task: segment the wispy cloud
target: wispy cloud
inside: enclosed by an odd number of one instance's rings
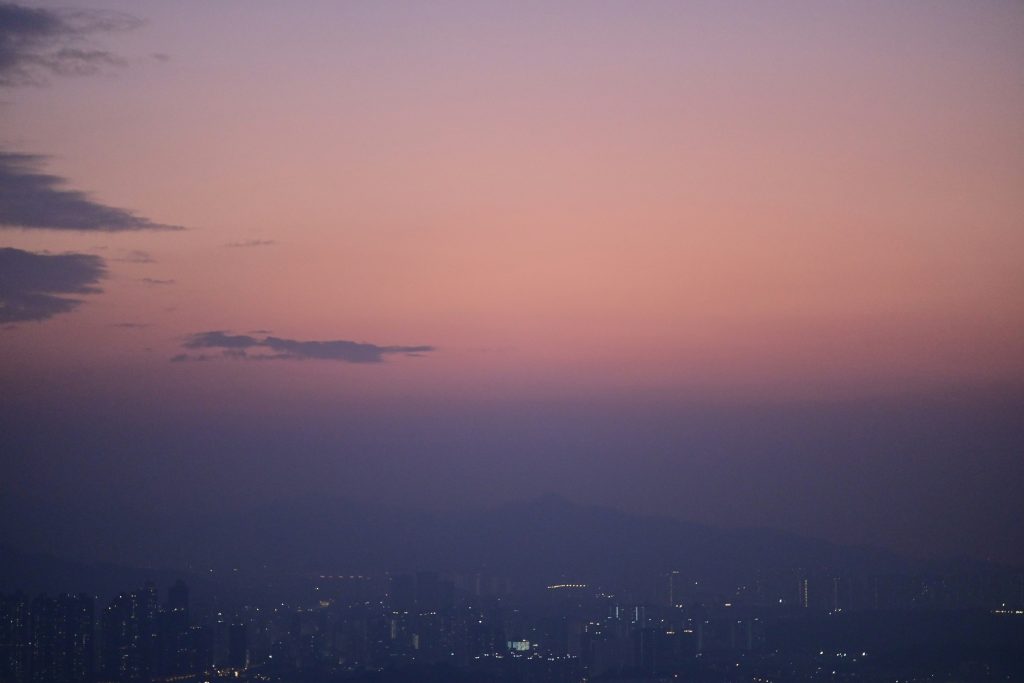
[[[101,290],[95,285],[105,276],[105,265],[103,259],[94,255],[73,253],[59,254],[35,253],[12,248],[0,248],[0,319],[2,323],[46,320],[58,314],[72,311],[83,302],[62,295],[96,293]]]
[[[172,279],[163,279],[146,277],[141,279],[140,281],[148,285],[170,285],[175,284],[176,280]]]
[[[227,248],[246,248],[251,247],[272,246],[276,244],[276,241],[272,240],[256,239],[249,239],[251,240],[246,240],[227,243],[228,244],[222,245]]]
[[[49,76],[77,76],[94,74],[106,68],[122,66],[127,62],[115,53],[94,47],[88,43],[89,37],[95,34],[132,29],[142,25],[139,19],[123,13],[74,9],[59,9],[27,7],[11,3],[0,3],[0,87],[44,84]]]
[[[156,261],[149,252],[138,250],[131,250],[126,255],[113,259],[113,260],[117,261],[142,264],[156,263]]]
[[[46,158],[42,156],[4,152],[0,151],[0,227],[32,229],[95,231],[181,230],[181,226],[159,224],[125,209],[108,206],[93,200],[82,191],[63,189],[67,181],[61,177],[37,172]]]
[[[417,346],[386,346],[345,340],[305,341],[270,336],[236,335],[221,331],[210,331],[191,335],[182,345],[189,349],[221,349],[223,357],[244,360],[329,360],[353,363],[378,363],[383,361],[385,356],[394,354],[417,355],[434,351],[436,347],[423,345]],[[172,359],[177,362],[187,360],[207,360],[210,356],[203,354],[195,355],[181,354]]]
[[[212,359],[211,356],[204,354],[190,354],[183,353],[173,356],[169,361],[173,363],[195,361],[207,361]]]

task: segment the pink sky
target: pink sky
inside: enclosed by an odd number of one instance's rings
[[[1023,12],[1016,5],[929,3],[854,7],[668,4],[503,7],[483,4],[371,7],[320,2],[298,13],[283,4],[170,6],[132,2],[121,7],[147,21],[134,31],[102,36],[103,43],[130,60],[127,68],[6,92],[1,136],[7,150],[51,155],[44,168],[103,202],[188,228],[188,232],[113,234],[4,230],[5,243],[22,249],[95,253],[113,260],[133,249],[147,251],[156,263],[110,262],[103,292],[65,318],[4,332],[3,354],[25,365],[157,365],[168,375],[188,371],[164,366],[184,334],[207,330],[269,329],[283,337],[436,345],[430,359],[392,359],[401,371],[322,366],[314,371],[409,391],[437,385],[566,388],[680,387],[716,391],[841,392],[1020,379],[1024,366],[1024,86],[1021,82]],[[272,239],[274,245],[230,249],[224,243]],[[152,325],[129,333],[108,326],[122,321]],[[165,287],[139,283],[145,278],[175,280]]]
[[[734,2],[438,2],[434,3],[90,2],[72,7],[121,11],[143,20],[139,26],[68,37],[75,47],[108,50],[122,62],[79,77],[40,72],[37,85],[0,86],[0,152],[41,155],[36,172],[56,175],[100,205],[123,208],[182,231],[0,227],[0,246],[38,254],[93,254],[105,260],[107,275],[75,310],[0,328],[0,407],[91,405],[118,410],[240,412],[371,411],[367,405],[481,406],[508,400],[671,400],[747,404],[780,400],[822,401],[1023,386],[1024,359],[1024,4],[1013,2],[788,3]],[[216,330],[255,338],[247,353],[268,355],[267,335],[300,342],[346,340],[386,347],[435,347],[416,356],[384,351],[381,364],[322,360],[248,362],[225,356],[223,347],[186,348],[191,335]],[[180,353],[209,360],[170,363]]]

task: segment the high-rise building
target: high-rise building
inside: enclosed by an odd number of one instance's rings
[[[67,683],[90,681],[93,674],[93,651],[94,609],[93,599],[85,595],[63,595],[57,598],[38,597],[32,601],[29,620],[30,630],[30,680],[40,683]]]
[[[28,680],[30,655],[30,639],[27,597],[21,592],[8,595],[0,594],[0,681],[10,681],[14,683],[22,683]]]
[[[159,610],[156,589],[152,583],[148,583],[142,590],[117,596],[104,611],[101,620],[101,671],[104,677],[110,680],[139,681],[147,679],[158,671],[159,649]]]
[[[390,609],[394,612],[405,612],[410,613],[415,610],[416,602],[416,578],[412,575],[402,574],[390,575],[389,584],[388,598]]]
[[[229,627],[228,650],[228,667],[239,670],[244,669],[248,666],[248,653],[247,630],[245,621],[241,618],[236,616],[231,622]]]
[[[168,591],[168,600],[160,617],[161,663],[161,672],[170,675],[181,675],[194,672],[191,662],[193,658],[190,633],[189,594],[187,585],[180,578]]]

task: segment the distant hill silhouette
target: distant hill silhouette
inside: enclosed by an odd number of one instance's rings
[[[923,565],[877,549],[844,546],[767,529],[720,529],[670,518],[627,514],[610,508],[576,504],[554,495],[472,511],[431,512],[323,498],[308,498],[262,504],[249,512],[153,522],[137,516],[101,524],[98,516],[55,516],[46,522],[54,527],[51,535],[19,538],[4,528],[4,539],[10,546],[94,563],[111,559],[103,555],[103,548],[118,547],[117,567],[91,564],[61,566],[61,560],[7,550],[0,564],[0,586],[11,586],[26,577],[51,575],[53,584],[72,584],[60,579],[81,572],[91,585],[105,585],[99,574],[117,575],[121,588],[147,573],[131,573],[124,566],[136,565],[197,572],[237,567],[286,572],[347,571],[370,572],[432,570],[463,573],[479,571],[536,584],[567,578],[603,585],[618,585],[673,569],[692,577],[712,578],[726,585],[752,576],[756,570],[794,570],[857,573],[902,573],[922,570]],[[77,538],[76,552],[67,552],[59,539]],[[90,542],[99,550],[89,555]]]
[[[210,587],[209,581],[182,571],[149,569],[106,563],[92,563],[63,559],[48,554],[26,552],[4,545],[0,545],[0,592],[22,591],[30,598],[37,594],[85,593],[100,598],[101,604],[118,594],[139,588],[150,580],[163,590],[179,578],[187,579],[194,594],[198,587],[201,593]]]

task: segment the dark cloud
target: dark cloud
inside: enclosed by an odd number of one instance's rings
[[[48,76],[73,76],[94,74],[106,68],[125,65],[125,60],[113,53],[90,46],[86,41],[92,34],[131,29],[139,26],[142,21],[129,15],[114,12],[60,9],[32,8],[10,3],[0,3],[0,86],[37,85],[45,83]]]
[[[303,360],[307,359],[332,360],[354,363],[378,363],[383,361],[385,355],[392,354],[416,355],[434,351],[434,346],[380,346],[373,344],[343,340],[317,341],[303,341],[269,336],[235,335],[220,331],[210,331],[191,335],[183,345],[190,349],[222,349],[225,357],[248,360]],[[182,354],[171,360],[206,360],[208,356],[189,356]]]
[[[123,66],[126,62],[112,53],[102,50],[88,50],[69,48],[65,48],[39,59],[37,63],[45,67],[53,73],[64,76],[71,76],[88,75],[94,73],[104,66]]]
[[[189,348],[234,348],[241,349],[253,347],[259,345],[259,341],[254,337],[247,335],[230,335],[222,331],[209,331],[211,332],[198,333],[190,336],[183,346]]]
[[[249,247],[272,246],[277,243],[273,240],[249,239],[251,240],[246,240],[228,243],[223,246],[228,248],[245,248]]]
[[[151,324],[145,323],[123,322],[121,323],[117,323],[111,324],[111,327],[126,329],[143,329],[151,327]]]
[[[80,305],[80,300],[57,295],[95,293],[100,291],[96,285],[105,274],[105,265],[103,259],[94,255],[72,253],[60,254],[33,253],[12,248],[0,248],[0,319],[1,323],[45,320],[55,315],[68,312]]]
[[[0,227],[14,227],[32,229],[99,231],[177,230],[182,227],[155,223],[128,210],[107,206],[92,200],[83,192],[61,188],[67,181],[61,177],[37,172],[44,158],[36,155],[0,152]]]

